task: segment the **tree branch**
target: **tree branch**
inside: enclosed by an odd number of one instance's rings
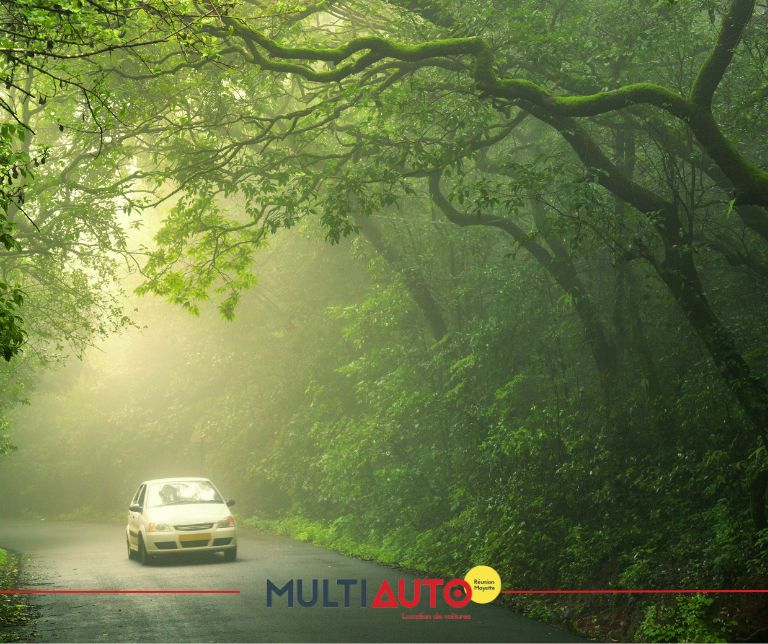
[[[733,0],[723,20],[719,36],[709,56],[702,66],[692,88],[690,97],[691,102],[703,108],[711,107],[712,98],[727,68],[732,60],[735,50],[754,11],[755,0]]]
[[[313,82],[339,82],[387,58],[430,66],[436,58],[468,55],[474,57],[473,76],[478,89],[483,95],[505,99],[516,104],[533,106],[550,117],[588,117],[615,111],[635,105],[649,105],[665,111],[683,121],[691,130],[701,145],[734,185],[737,204],[768,205],[768,173],[744,157],[725,136],[712,115],[708,105],[703,106],[701,101],[714,90],[733,54],[733,50],[748,19],[754,0],[735,0],[731,10],[725,18],[719,39],[698,77],[690,100],[663,86],[652,83],[634,83],[613,90],[580,96],[556,96],[532,81],[516,78],[500,78],[494,70],[494,54],[488,44],[480,38],[452,38],[409,45],[374,36],[358,37],[336,47],[286,47],[231,17],[223,17],[224,27],[205,25],[206,30],[220,37],[238,36],[245,45],[244,56],[263,69],[297,75]],[[312,68],[311,62],[334,63],[336,68],[322,70]]]

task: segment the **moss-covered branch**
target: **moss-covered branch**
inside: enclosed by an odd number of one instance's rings
[[[707,59],[702,66],[692,88],[691,95],[691,101],[700,107],[709,108],[715,91],[732,59],[736,48],[749,21],[754,11],[755,0],[733,0],[723,20],[718,38]]]
[[[362,51],[369,51],[376,54],[377,59],[390,58],[406,61],[415,62],[438,56],[475,54],[485,47],[485,43],[479,38],[452,38],[426,42],[415,45],[406,44],[375,36],[356,37],[345,44],[333,48],[313,47],[288,47],[281,45],[258,31],[251,28],[232,18],[223,18],[224,24],[246,43],[255,44],[261,47],[271,56],[284,60],[300,60],[339,63]]]
[[[684,122],[733,186],[737,204],[768,205],[768,173],[741,154],[725,136],[710,111],[711,99],[754,8],[754,0],[734,0],[724,20],[718,39],[695,81],[690,97],[686,98],[666,87],[652,83],[635,83],[611,90],[588,95],[572,96],[554,95],[538,84],[522,78],[502,78],[496,73],[494,55],[489,45],[479,38],[450,38],[411,45],[373,36],[355,38],[338,47],[287,47],[233,18],[224,18],[224,27],[206,27],[220,36],[235,36],[245,45],[243,53],[253,63],[266,70],[296,75],[313,82],[338,82],[363,71],[380,61],[390,59],[428,66],[445,57],[470,56],[474,58],[473,75],[479,91],[484,95],[503,99],[522,106],[534,106],[539,115],[570,118],[594,116],[637,105],[649,105],[665,111]],[[317,70],[312,63],[330,63],[334,68]]]

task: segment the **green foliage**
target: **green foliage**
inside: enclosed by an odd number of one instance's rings
[[[30,625],[36,614],[32,607],[17,595],[0,595],[0,642],[21,642],[28,641],[36,635],[31,629]],[[0,548],[0,590],[11,590],[19,587],[20,571],[18,557]]]
[[[699,594],[677,596],[673,602],[652,604],[647,607],[642,621],[635,635],[639,641],[658,642],[726,642],[722,629],[723,624],[713,621],[710,610],[714,602],[712,598]]]
[[[0,281],[0,351],[4,359],[8,361],[21,350],[26,338],[26,332],[23,327],[23,319],[19,314],[24,298],[24,292],[17,286],[10,286],[4,282]]]
[[[0,418],[0,456],[3,456],[11,452],[16,450],[16,448],[11,441],[11,439],[8,433],[8,421],[4,418]]]
[[[141,264],[140,294],[160,296],[202,318],[198,332],[166,313],[149,362],[125,352],[113,366],[70,368],[71,382],[26,415],[28,469],[55,473],[72,517],[110,512],[134,480],[130,457],[140,454],[149,467],[209,467],[248,500],[237,507],[261,517],[259,525],[360,556],[455,576],[474,562],[490,563],[514,588],[744,586],[763,584],[768,541],[751,514],[752,482],[765,468],[768,283],[765,212],[744,205],[764,201],[765,137],[764,91],[768,26],[761,13],[748,23],[714,97],[714,117],[691,97],[698,79],[708,77],[726,3],[599,0],[547,3],[540,0],[449,2],[221,3],[193,19],[196,3],[119,3],[108,17],[94,3],[71,0],[54,10],[29,2],[0,5],[21,24],[25,55],[46,65],[8,87],[15,101],[10,111],[39,132],[33,139],[21,124],[0,125],[3,198],[0,328],[8,359],[26,338],[46,362],[129,325],[115,291],[119,260]],[[694,640],[732,636],[738,627],[718,621],[709,598],[693,596],[672,603],[607,605],[623,618],[603,621],[595,612],[581,625],[602,636]],[[129,230],[142,224],[142,213],[158,213],[152,244],[132,252]],[[50,512],[39,479],[8,502]],[[22,396],[27,379],[12,363],[1,374],[11,402]],[[85,507],[78,495],[85,480],[110,479]],[[542,601],[531,604],[538,618],[565,619],[563,609]],[[231,326],[224,330],[205,318],[211,298]],[[147,33],[153,41],[137,55],[119,47]],[[5,76],[26,66],[6,57]]]
[[[18,184],[31,176],[29,168],[29,155],[15,149],[16,143],[24,141],[26,133],[22,124],[0,124],[0,176],[3,180],[0,184],[0,244],[7,251],[21,251],[21,246],[17,238],[14,224],[8,220],[9,209],[17,207],[24,202],[24,191]],[[26,338],[26,333],[20,313],[24,298],[24,291],[17,285],[8,283],[4,280],[0,280],[0,354],[7,361],[20,352]]]

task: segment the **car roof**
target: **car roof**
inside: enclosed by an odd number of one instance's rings
[[[180,476],[182,477],[175,477],[154,479],[143,481],[142,485],[147,484],[145,485],[160,483],[170,482],[191,481],[209,481],[209,479],[204,477],[196,477],[192,476],[188,477]]]

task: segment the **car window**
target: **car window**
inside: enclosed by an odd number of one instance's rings
[[[140,485],[137,489],[134,495],[131,500],[130,505],[134,505],[138,503],[138,499],[141,491],[144,486]]]
[[[185,481],[181,480],[152,484],[148,486],[147,497],[147,508],[169,505],[177,505],[199,503],[224,503],[220,495],[209,481]]]
[[[140,489],[139,494],[137,501],[137,504],[143,507],[144,506],[144,502],[146,490],[146,486],[142,485]]]

